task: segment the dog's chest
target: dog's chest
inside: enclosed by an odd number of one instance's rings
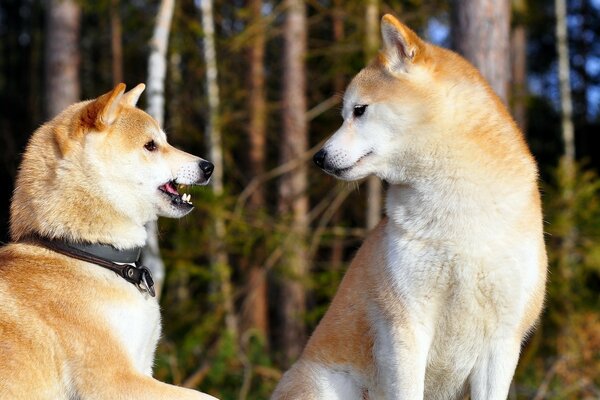
[[[137,370],[144,374],[151,375],[154,358],[154,353],[160,334],[161,329],[160,322],[160,313],[157,300],[145,294],[135,293],[135,296],[130,296],[126,302],[119,302],[116,306],[112,304],[106,307],[103,312],[113,333],[122,346]]]
[[[486,248],[484,244],[476,253],[463,250],[452,244],[429,241],[413,240],[409,238],[388,236],[386,246],[386,274],[396,294],[409,303],[404,305],[417,314],[440,315],[476,316],[498,323],[519,315],[522,311],[528,298],[528,293],[532,291],[539,279],[536,273],[538,260],[535,254],[535,245],[523,238],[520,242],[499,245]],[[457,328],[464,330],[465,326],[462,320]]]

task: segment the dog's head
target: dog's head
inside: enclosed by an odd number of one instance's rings
[[[373,174],[391,183],[403,183],[412,178],[416,168],[425,169],[427,157],[440,157],[436,152],[445,147],[452,140],[450,132],[455,132],[454,128],[465,121],[461,118],[468,113],[469,102],[479,105],[481,97],[490,97],[485,84],[476,70],[457,54],[425,42],[393,16],[384,15],[381,25],[383,47],[377,58],[354,78],[345,92],[342,111],[343,124],[314,157],[314,162],[326,172],[340,179],[351,181],[360,179]],[[462,106],[462,111],[456,112]]]
[[[30,232],[52,237],[65,236],[71,239],[112,242],[111,237],[119,237],[119,230],[143,230],[143,224],[160,216],[176,218],[189,214],[193,207],[189,195],[178,192],[184,185],[204,185],[208,183],[214,167],[210,162],[177,149],[170,145],[165,134],[155,119],[135,106],[145,87],[142,83],[125,94],[125,84],[119,84],[111,91],[93,100],[74,104],[34,133],[23,158],[11,207],[11,230],[14,240]]]
[[[178,193],[178,185],[204,185],[208,183],[213,170],[213,165],[207,161],[177,149],[168,143],[166,135],[156,121],[145,112],[135,107],[136,102],[144,88],[143,83],[124,94],[125,85],[119,85],[112,91],[87,104],[81,112],[83,127],[88,130],[79,136],[82,144],[82,161],[90,177],[95,177],[99,195],[114,199],[115,207],[124,208],[124,212],[137,209],[136,214],[147,214],[149,219],[156,215],[177,218],[188,214],[193,208],[187,194]],[[68,154],[73,138],[67,137],[59,141],[59,146]]]

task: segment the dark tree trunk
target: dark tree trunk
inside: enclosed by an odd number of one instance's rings
[[[250,173],[252,177],[259,176],[265,172],[266,113],[264,58],[265,52],[265,32],[262,19],[263,0],[249,0],[249,6],[251,14],[249,23],[252,31],[248,52],[249,62],[249,109],[250,115],[248,132]],[[257,248],[248,270],[247,289],[242,308],[241,322],[242,330],[255,329],[262,335],[264,339],[268,339],[269,328],[268,317],[268,299],[266,273],[262,265],[254,262],[264,260],[264,249]],[[264,188],[260,186],[252,195],[249,200],[249,207],[252,214],[259,213],[265,206]]]
[[[334,0],[333,4],[334,6],[332,17],[333,33],[334,42],[338,45],[344,40],[345,35],[343,1],[341,0]],[[344,248],[343,237],[335,236],[332,241],[330,264],[331,268],[336,270],[340,268],[343,260]],[[337,65],[336,72],[334,79],[334,92],[341,96],[345,88],[345,80],[341,65]],[[342,210],[338,210],[334,215],[332,219],[332,224],[335,226],[340,223],[342,216]],[[336,62],[344,64],[344,59],[336,58]]]
[[[48,119],[55,116],[72,103],[79,101],[80,95],[79,69],[80,61],[79,40],[81,11],[79,5],[74,0],[50,0],[48,7],[46,33],[46,52],[45,71],[46,85],[45,89],[46,95],[46,115]]]
[[[292,219],[290,234],[293,238],[287,249],[284,267],[286,278],[281,283],[281,296],[279,304],[281,315],[279,330],[280,348],[284,357],[284,364],[289,364],[298,357],[306,340],[305,324],[303,320],[306,308],[306,292],[302,282],[308,269],[305,239],[307,228],[308,199],[306,191],[307,187],[307,168],[304,162],[300,167],[282,176],[279,185],[279,194],[278,209],[281,215],[288,215]],[[306,19],[306,8],[303,0],[285,0],[286,14],[284,29],[283,126],[283,132],[280,150],[281,164],[297,158],[307,151],[307,137],[305,63],[307,36]]]
[[[110,11],[111,33],[112,66],[112,71],[113,85],[123,82],[123,66],[122,43],[122,26],[119,6],[120,0],[111,0]]]
[[[365,52],[368,63],[375,55],[379,46],[379,0],[368,0],[366,5],[365,22],[366,31],[365,38]],[[382,194],[382,182],[377,176],[370,176],[367,181],[367,200],[366,223],[367,229],[373,229],[379,222],[381,218],[383,201]]]
[[[527,30],[525,22],[525,16],[527,12],[527,4],[525,0],[512,0],[512,7],[514,20],[511,35],[511,61],[511,91],[510,95],[512,112],[516,122],[525,135],[526,132],[527,120],[527,98],[528,94],[527,85]]]

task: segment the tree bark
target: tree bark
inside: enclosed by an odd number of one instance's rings
[[[511,44],[512,83],[512,105],[513,115],[518,125],[524,133],[526,132],[527,116],[527,66],[526,62],[527,52],[527,42],[526,27],[521,24],[514,26],[512,33]]]
[[[68,106],[80,100],[80,92],[79,71],[80,61],[79,40],[81,11],[79,5],[74,0],[50,0],[48,7],[46,33],[46,58],[45,67],[46,85],[45,89],[46,95],[46,117],[49,119],[54,117]]]
[[[172,0],[162,0],[160,4],[159,10],[152,38],[150,42],[150,54],[148,64],[148,74],[146,94],[147,96],[147,112],[156,119],[161,127],[164,123],[164,84],[166,76],[166,68],[167,62],[166,58],[171,24],[175,2]],[[163,261],[160,254],[160,250],[158,242],[158,229],[157,222],[150,222],[146,227],[148,238],[147,243],[142,252],[142,261],[151,271],[153,275],[155,283],[157,296],[159,296],[164,283],[165,273],[165,269]]]
[[[343,0],[334,0],[333,3],[332,22],[333,32],[333,38],[336,45],[340,45],[345,37],[345,35]],[[342,265],[344,250],[344,245],[343,238],[336,236],[333,239],[331,250],[330,265],[333,270],[339,270]],[[334,92],[341,96],[345,88],[345,81],[341,66],[339,64],[345,62],[337,56],[336,61],[338,63],[335,76],[334,77]],[[340,223],[342,216],[342,210],[338,210],[334,215],[332,219],[332,225],[336,226]]]
[[[502,100],[507,104],[510,68],[509,51],[510,35],[510,2],[505,0],[500,1],[494,0],[454,0],[451,20],[453,48],[474,64],[479,70]]]
[[[366,33],[365,50],[366,57],[368,62],[375,56],[379,46],[379,0],[368,0],[366,7],[365,20]],[[380,222],[382,211],[382,183],[380,179],[375,176],[370,176],[367,181],[367,205],[366,226],[369,230],[374,228]]]
[[[561,126],[564,149],[561,165],[563,169],[562,186],[563,201],[565,205],[564,216],[567,231],[562,239],[558,262],[559,273],[564,282],[562,295],[565,299],[563,306],[566,310],[568,315],[573,311],[571,298],[574,258],[576,256],[577,230],[574,211],[574,191],[576,177],[575,158],[575,142],[571,91],[567,20],[567,13],[566,0],[555,0],[556,26],[556,49],[558,57],[558,75],[560,90],[561,120]],[[568,323],[564,325],[564,335],[570,335],[572,325],[569,316]]]
[[[345,37],[344,15],[343,0],[333,0],[332,23],[334,41],[338,47]],[[338,64],[336,71],[334,78],[334,91],[338,94],[342,94],[345,88],[344,76],[340,71],[340,66]],[[335,62],[339,64],[341,60],[336,57]]]
[[[203,53],[206,65],[206,83],[208,106],[208,115],[205,133],[210,160],[214,165],[211,183],[214,195],[218,198],[224,194],[223,181],[223,156],[219,115],[220,102],[218,80],[217,62],[215,44],[215,32],[213,14],[213,0],[198,0],[202,16],[203,40]],[[235,314],[229,264],[227,254],[224,247],[226,236],[226,230],[224,220],[218,214],[214,219],[215,238],[212,251],[212,264],[217,269],[222,299],[225,312],[225,322],[227,330],[237,339],[238,335],[237,321]]]
[[[262,0],[249,0],[250,17],[249,26],[253,32],[248,49],[249,71],[249,88],[248,105],[250,114],[248,131],[250,172],[253,177],[262,175],[265,171],[266,116],[265,77],[264,66],[265,44],[265,30],[262,23]],[[242,330],[255,329],[267,341],[269,333],[268,308],[268,298],[266,272],[260,263],[255,262],[263,259],[260,253],[265,251],[258,245],[248,269],[247,290],[242,306],[241,321]],[[260,186],[252,195],[249,200],[249,211],[256,216],[265,206],[264,188]]]
[[[528,94],[527,77],[527,28],[524,19],[527,13],[527,5],[526,0],[512,0],[513,24],[511,35],[511,102],[513,115],[517,124],[524,134],[526,133],[527,123],[527,98]]]
[[[283,363],[287,365],[298,357],[306,340],[305,324],[303,319],[306,309],[306,294],[303,282],[308,270],[306,245],[305,240],[308,227],[307,167],[304,162],[300,167],[282,176],[279,183],[278,210],[282,216],[288,215],[292,218],[290,234],[293,238],[292,245],[288,247],[285,268],[289,277],[281,282],[279,308],[281,314],[279,330],[280,346],[284,358]],[[286,13],[284,27],[283,125],[283,136],[281,141],[280,154],[281,164],[302,156],[308,149],[307,137],[305,63],[307,43],[306,8],[303,0],[285,0]]]
[[[112,65],[112,71],[113,85],[123,82],[123,66],[122,43],[122,26],[119,6],[120,0],[111,0],[110,9],[111,37]]]

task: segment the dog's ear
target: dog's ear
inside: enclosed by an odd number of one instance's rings
[[[120,103],[125,91],[126,85],[120,82],[113,90],[99,97],[86,105],[81,115],[81,122],[85,127],[98,130],[103,130],[112,125],[117,118],[120,112]]]
[[[120,83],[111,91],[93,100],[87,102],[76,117],[78,122],[76,127],[70,126],[67,128],[61,125],[55,128],[55,138],[58,146],[63,156],[70,152],[74,143],[79,142],[86,132],[90,130],[102,131],[108,128],[118,117],[121,107],[120,103],[125,90],[125,84]]]
[[[396,18],[390,14],[383,15],[381,26],[381,32],[384,46],[381,55],[382,61],[390,72],[404,72],[408,71],[410,64],[414,63],[419,55],[424,51],[425,45],[415,32],[403,24]]]
[[[121,101],[125,104],[130,106],[135,107],[142,93],[145,89],[145,84],[141,83],[123,95],[122,99]]]

